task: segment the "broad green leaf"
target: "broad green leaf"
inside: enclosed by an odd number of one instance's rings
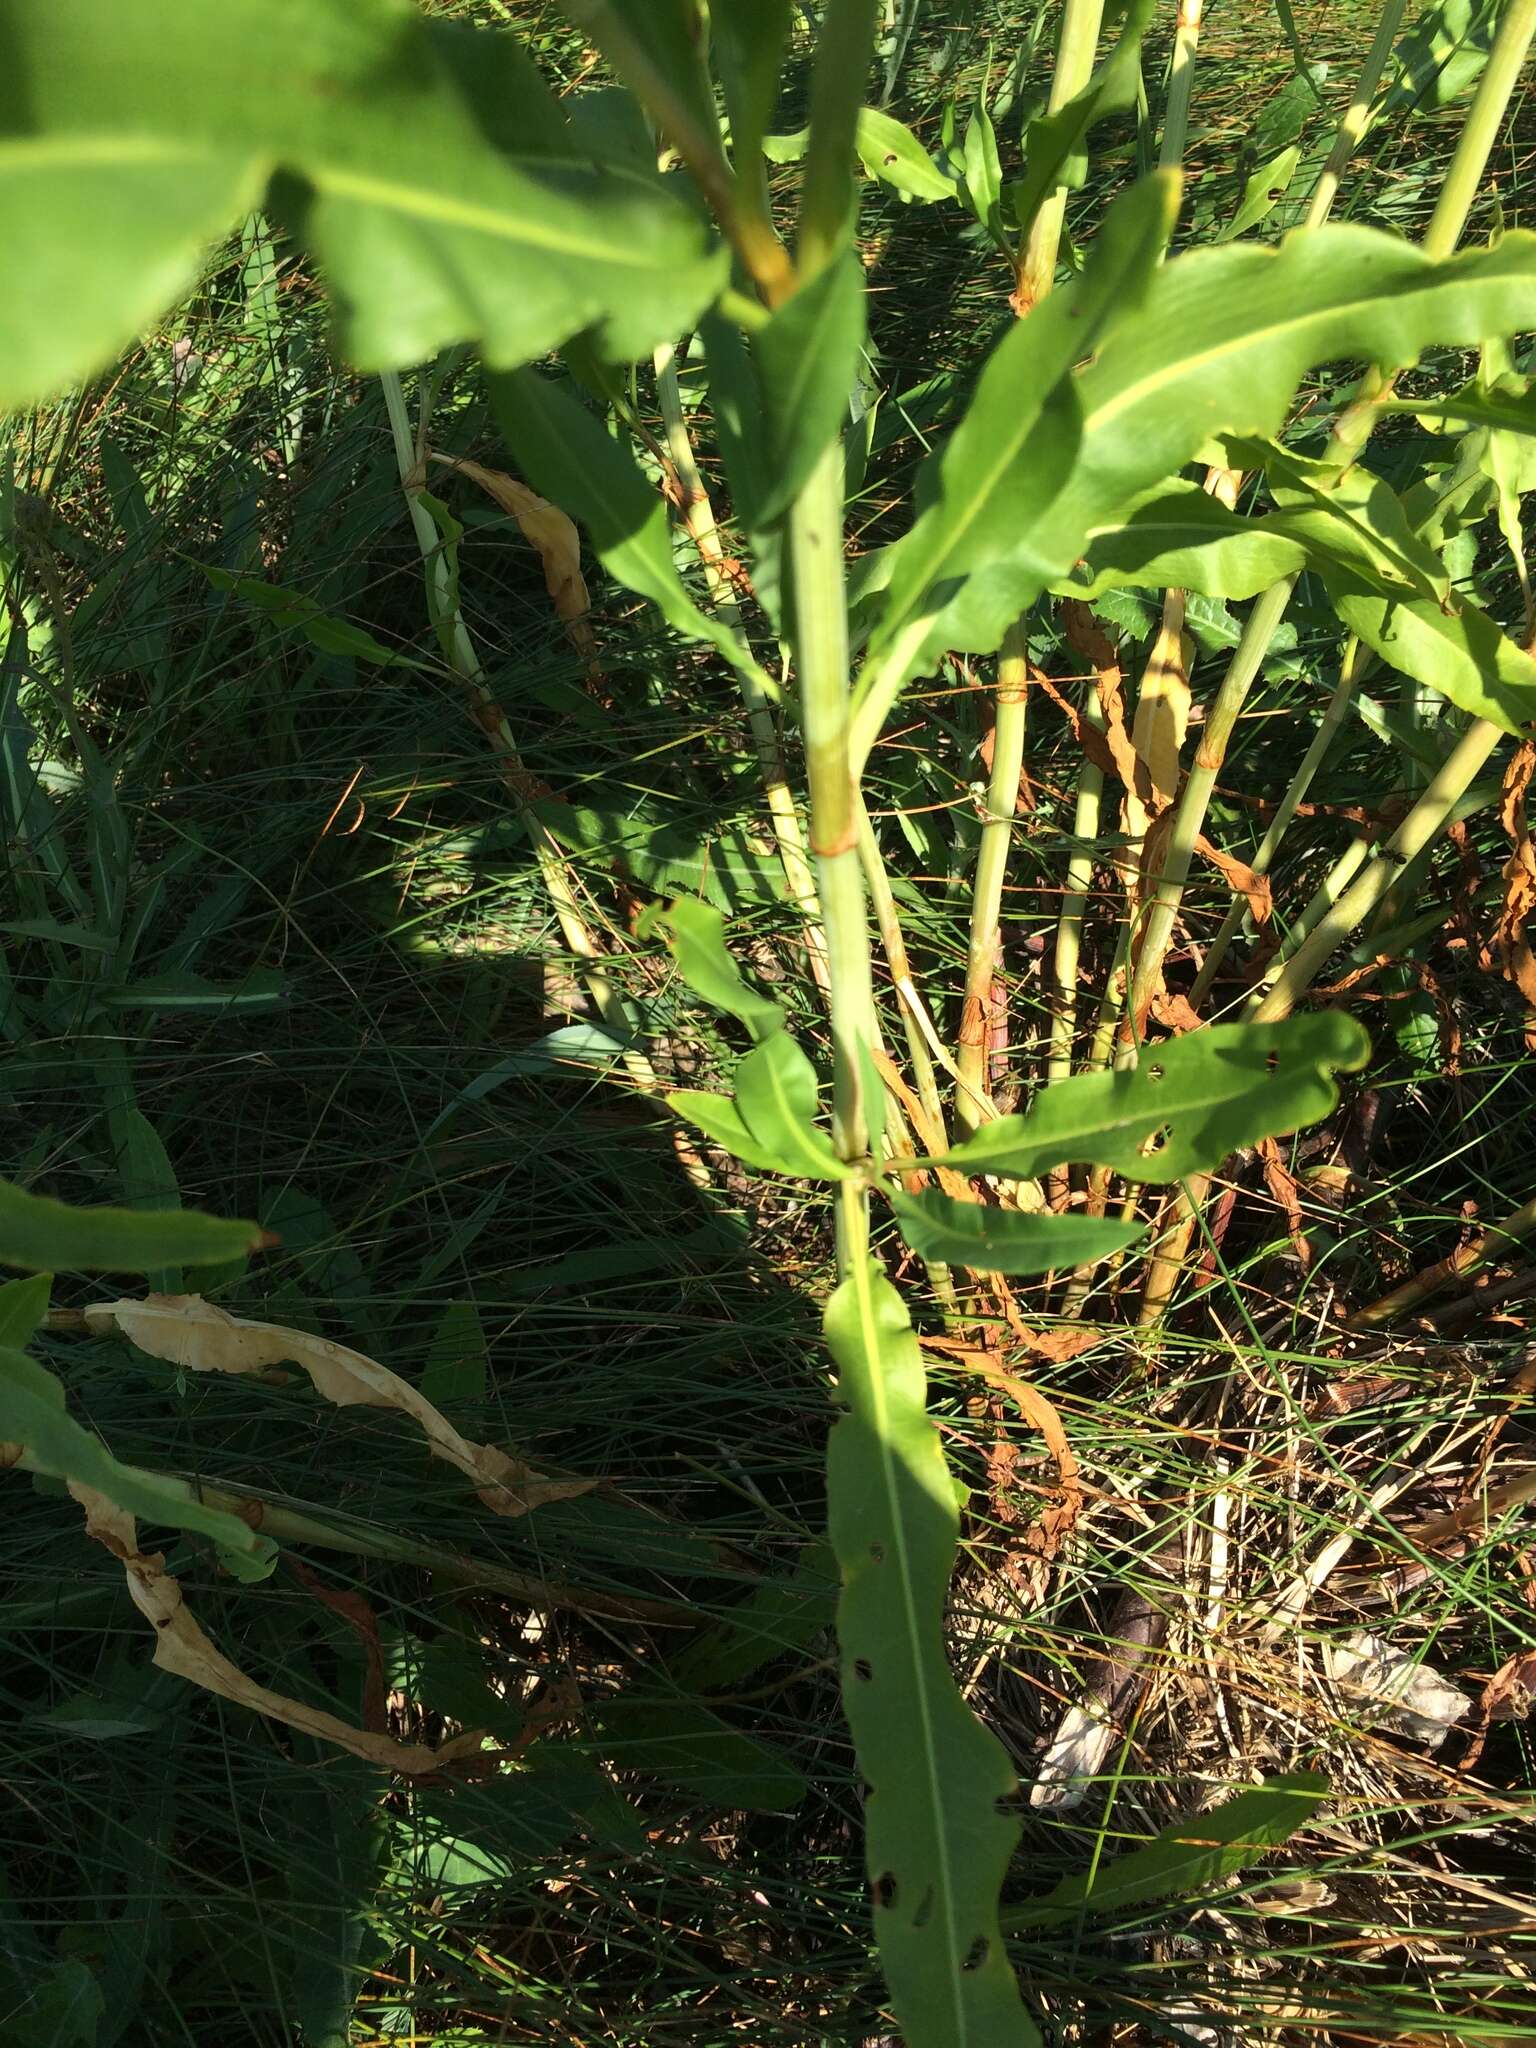
[[[714,1007],[740,1019],[758,1043],[783,1029],[785,1018],[780,1006],[756,994],[743,980],[725,944],[725,920],[719,911],[692,898],[680,898],[664,909],[654,909],[641,918],[640,937],[659,930],[685,983]]]
[[[1101,1866],[1092,1876],[1066,1878],[1041,1899],[1008,1912],[1008,1931],[1058,1924],[1085,1914],[1101,1914],[1164,1899],[1183,1903],[1255,1863],[1305,1825],[1330,1794],[1329,1781],[1310,1772],[1275,1777],[1208,1812],[1173,1824],[1155,1839]]]
[[[714,55],[724,90],[730,120],[732,148],[739,176],[754,175],[778,97],[781,68],[792,22],[792,0],[756,0],[756,4],[713,9],[710,26]]]
[[[0,1263],[35,1271],[143,1272],[177,1263],[214,1263],[254,1251],[263,1244],[266,1235],[257,1224],[215,1218],[195,1211],[138,1212],[115,1208],[78,1208],[25,1191],[0,1179]]]
[[[601,1749],[616,1769],[658,1776],[687,1790],[714,1808],[786,1813],[801,1805],[808,1788],[804,1776],[781,1752],[725,1722],[707,1706],[682,1694],[647,1695],[632,1691],[600,1704],[593,1716]]]
[[[915,637],[918,647],[960,645],[929,622],[953,612],[983,570],[1014,552],[1020,528],[1065,487],[1079,453],[1083,417],[1071,367],[1118,321],[1131,319],[1153,282],[1177,203],[1177,179],[1160,174],[1138,184],[1110,210],[1083,279],[1057,292],[1011,328],[989,358],[965,417],[923,475],[927,506],[893,552],[886,600],[871,640],[872,662],[890,646]]]
[[[1018,1786],[1002,1743],[971,1714],[948,1665],[944,1642],[949,1585],[957,1550],[958,1507],[937,1431],[925,1411],[925,1375],[919,1347],[899,1296],[872,1260],[866,1260],[832,1294],[824,1324],[846,1412],[832,1430],[828,1453],[828,1530],[844,1579],[838,1615],[843,1697],[860,1771],[870,1789],[864,1808],[866,1853],[881,1960],[902,2035],[911,2048],[1039,2048],[1004,1950],[996,1903],[1019,1833],[1019,1821],[1000,1810]]]
[[[53,1276],[45,1271],[29,1277],[0,1284],[0,1346],[21,1350],[29,1343],[46,1316]]]
[[[1000,211],[1002,175],[995,129],[984,101],[979,99],[968,122],[963,144],[963,158],[965,174],[965,195],[979,223],[1000,242],[1004,240]]]
[[[866,107],[859,115],[856,134],[857,153],[866,175],[911,198],[928,201],[954,197],[959,187],[938,165],[907,128],[888,113]]]
[[[626,445],[620,443],[567,391],[532,370],[523,369],[487,376],[495,413],[508,442],[534,488],[585,525],[597,554],[616,580],[656,605],[668,623],[685,638],[714,645],[732,664],[758,681],[768,695],[777,695],[776,685],[758,668],[742,638],[696,605],[683,586],[673,555],[669,521],[661,492],[646,479]]]
[[[364,370],[408,366],[455,342],[476,340],[491,365],[523,363],[590,327],[608,355],[641,356],[695,317],[724,280],[725,257],[699,216],[650,176],[623,165],[555,158],[537,128],[509,154],[508,117],[487,115],[499,81],[516,87],[527,64],[505,32],[446,33],[399,0],[225,0],[206,10],[162,0],[103,10],[92,0],[0,3],[0,174],[8,231],[0,247],[0,404],[25,404],[96,368],[193,279],[202,247],[261,200],[301,236],[327,276],[343,350]]]
[[[15,2036],[44,2048],[96,2048],[106,2007],[100,1981],[83,1960],[73,1956],[40,1959],[40,1975],[28,1973],[7,1990],[7,2027]]]
[[[1431,344],[1467,346],[1536,324],[1536,234],[1511,231],[1496,245],[1435,262],[1398,238],[1355,226],[1330,226],[1291,235],[1276,249],[1240,244],[1183,254],[1157,270],[1135,316],[1112,324],[1092,360],[1065,382],[1077,415],[1077,444],[1069,466],[1061,460],[1061,394],[1021,407],[1006,367],[1015,336],[1006,337],[984,372],[970,413],[950,444],[967,448],[967,462],[942,464],[938,498],[899,545],[902,561],[880,629],[879,707],[935,649],[992,650],[1021,609],[1068,574],[1091,534],[1115,524],[1143,488],[1174,474],[1218,433],[1272,435],[1283,422],[1297,384],[1310,367],[1343,358],[1409,363]],[[1069,295],[1058,293],[1021,324],[1018,348],[1027,352],[1027,335]]]
[[[1327,572],[1323,575],[1330,599],[1344,624],[1396,671],[1427,685],[1461,708],[1521,736],[1536,719],[1536,659],[1507,637],[1486,614],[1458,600],[1448,610],[1425,600],[1384,596],[1355,582],[1345,572]]]
[[[784,1030],[770,1034],[738,1062],[733,1079],[736,1103],[749,1132],[765,1154],[791,1162],[791,1171],[812,1178],[847,1179],[858,1170],[838,1157],[829,1136],[815,1125],[819,1091],[813,1066],[798,1045]]]
[[[761,1171],[795,1175],[802,1171],[793,1155],[782,1156],[760,1143],[743,1118],[733,1098],[707,1091],[683,1090],[668,1094],[665,1099],[669,1108],[743,1163]]]
[[[1279,510],[1298,513],[1319,512],[1329,520],[1334,555],[1378,581],[1400,584],[1438,602],[1450,595],[1450,577],[1435,550],[1415,530],[1404,503],[1386,480],[1358,461],[1341,475],[1329,464],[1301,457],[1275,441],[1243,436],[1223,436],[1222,440],[1236,466],[1262,469]]]
[[[1075,186],[1082,184],[1088,166],[1083,146],[1088,130],[1105,114],[1134,102],[1140,76],[1140,44],[1154,11],[1154,0],[1129,0],[1114,49],[1080,92],[1053,113],[1047,113],[1029,123],[1024,139],[1026,170],[1025,179],[1010,188],[1018,228],[1026,233],[1045,198],[1060,185]]]
[[[786,301],[752,339],[766,411],[773,476],[755,510],[756,523],[767,524],[779,518],[794,500],[821,454],[835,439],[845,421],[865,333],[865,292],[863,268],[855,252],[847,251]]]
[[[1391,401],[1382,407],[1383,412],[1413,415],[1426,422],[1457,420],[1472,424],[1504,429],[1527,435],[1536,435],[1536,390],[1518,392],[1499,387],[1485,388],[1474,382],[1448,398]]]
[[[333,618],[309,595],[253,577],[236,575],[216,565],[198,564],[211,584],[269,614],[279,624],[296,628],[323,651],[362,660],[382,666],[394,665],[402,659],[400,651],[389,647],[353,623]]]
[[[0,1441],[22,1444],[30,1470],[50,1477],[76,1481],[99,1492],[144,1522],[183,1529],[209,1537],[226,1553],[261,1561],[275,1557],[275,1546],[237,1516],[205,1506],[189,1482],[120,1463],[95,1436],[67,1414],[63,1384],[39,1362],[14,1348],[0,1348]]]
[[[1100,1217],[1021,1212],[957,1200],[936,1190],[929,1190],[915,1197],[892,1191],[889,1196],[905,1241],[926,1261],[1018,1276],[1030,1276],[1094,1263],[1129,1247],[1143,1235],[1143,1227]]]
[[[1233,220],[1215,239],[1220,242],[1235,239],[1264,220],[1287,192],[1301,159],[1300,145],[1292,145],[1252,172],[1246,180],[1243,199]]]
[[[1422,10],[1410,31],[1395,46],[1390,84],[1373,109],[1373,127],[1385,122],[1401,124],[1406,116],[1422,108],[1439,108],[1450,104],[1475,81],[1485,64],[1507,0],[1437,0]]]
[[[990,1122],[939,1162],[961,1171],[1027,1179],[1067,1161],[1107,1165],[1144,1182],[1164,1183],[1214,1169],[1236,1148],[1301,1128],[1328,1114],[1338,1102],[1333,1073],[1363,1066],[1370,1043],[1360,1023],[1341,1012],[1326,1011],[1289,1018],[1271,1025],[1231,1024],[1207,1027],[1143,1050],[1136,1069],[1080,1075],[1044,1088],[1028,1112]]]

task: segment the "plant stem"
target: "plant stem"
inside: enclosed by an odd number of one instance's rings
[[[791,898],[804,919],[804,936],[813,978],[824,994],[829,989],[826,940],[800,820],[789,784],[774,709],[758,682],[746,671],[737,671],[778,850]],[[684,521],[699,553],[711,599],[721,620],[746,639],[742,611],[728,571],[712,503],[696,462],[683,410],[674,348],[668,345],[656,353],[657,386],[669,457],[677,480]]]
[[[846,245],[855,195],[853,165],[856,130],[873,49],[878,15],[878,0],[829,0],[823,16],[811,85],[810,137],[806,160],[796,250],[796,267],[802,283],[818,275]]]
[[[1214,785],[1223,765],[1235,725],[1297,580],[1291,576],[1270,587],[1255,601],[1204,724],[1194,760],[1185,781],[1136,952],[1129,1011],[1138,1031],[1160,982],[1162,965],[1182,900],[1183,891]]]
[[[914,981],[894,898],[874,827],[860,798],[859,841],[861,862],[885,953],[895,987],[918,1098],[940,1151],[948,1148],[948,1134],[934,1060],[917,1016],[922,1000]]]
[[[1103,769],[1085,757],[1079,775],[1072,833],[1074,849],[1067,871],[1053,958],[1051,1046],[1047,1069],[1048,1083],[1067,1078],[1071,1071],[1082,933],[1093,873],[1104,782]],[[1083,720],[1099,732],[1105,730],[1105,716],[1091,681],[1084,702]]]
[[[1267,874],[1283,839],[1352,704],[1355,688],[1369,666],[1370,654],[1352,637],[1347,646],[1339,680],[1308,750],[1286,790],[1250,864],[1255,875]],[[1198,1010],[1208,995],[1247,910],[1247,899],[1236,892],[1222,925],[1208,949],[1203,964],[1189,995],[1191,1007]]]
[[[1159,168],[1175,168],[1181,165],[1186,144],[1197,46],[1202,12],[1202,0],[1179,0],[1159,161]]]
[[[1319,226],[1329,218],[1344,173],[1367,129],[1370,105],[1406,10],[1406,0],[1386,0],[1348,108],[1341,118],[1330,154],[1313,190],[1303,225],[1309,228]]]
[[[956,1060],[960,1076],[970,1089],[983,1093],[988,1089],[987,1055],[990,996],[1000,952],[1000,913],[1024,755],[1028,680],[1027,641],[1022,620],[1010,627],[1000,655],[993,742],[993,758],[973,891],[966,979]],[[979,1122],[972,1096],[961,1090],[956,1101],[957,1117],[969,1129]]]
[[[1047,109],[1053,113],[1083,89],[1091,77],[1104,10],[1104,0],[1065,0]],[[1015,305],[1022,314],[1046,296],[1053,286],[1067,199],[1067,187],[1059,186],[1040,204],[1021,254],[1016,280]]]

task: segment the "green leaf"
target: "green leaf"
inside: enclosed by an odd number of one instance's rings
[[[214,1263],[254,1251],[264,1243],[264,1233],[257,1224],[219,1219],[194,1211],[137,1212],[114,1208],[75,1208],[0,1180],[0,1262],[34,1271],[98,1271],[139,1273],[177,1263]]]
[[[297,628],[322,651],[383,666],[394,665],[404,659],[398,649],[392,649],[352,623],[330,617],[317,602],[305,594],[252,577],[238,576],[215,565],[198,564],[210,582],[271,615],[278,624]]]
[[[184,968],[129,983],[105,985],[96,998],[104,1009],[133,1009],[164,1014],[267,1010],[282,1002],[287,988],[281,970],[257,967],[236,983],[216,984]]]
[[[1140,77],[1140,45],[1154,11],[1154,0],[1130,0],[1116,46],[1080,93],[1056,110],[1029,122],[1024,138],[1026,173],[1024,180],[1010,188],[1018,228],[1027,233],[1044,199],[1060,185],[1079,186],[1086,176],[1087,160],[1082,146],[1090,128],[1105,114],[1134,102]]]
[[[798,1045],[785,1031],[770,1034],[737,1064],[733,1079],[736,1105],[755,1142],[768,1154],[791,1163],[789,1170],[811,1178],[844,1179],[854,1176],[858,1169],[839,1158],[828,1135],[814,1124],[820,1091],[813,1066]]]
[[[1020,1212],[957,1200],[934,1189],[913,1197],[892,1190],[889,1197],[906,1241],[924,1261],[967,1267],[974,1271],[1029,1276],[1092,1264],[1130,1246],[1144,1234],[1144,1227],[1097,1217]]]
[[[1235,239],[1264,220],[1287,192],[1301,159],[1300,145],[1291,145],[1252,172],[1246,180],[1243,198],[1232,223],[1214,239],[1221,241]]]
[[[1000,242],[1004,242],[1000,210],[1002,174],[995,130],[985,103],[979,99],[968,122],[963,144],[965,195],[979,223]]]
[[[696,605],[684,587],[673,556],[670,527],[664,501],[628,452],[569,392],[531,370],[518,370],[486,379],[501,429],[533,487],[584,525],[603,564],[618,581],[656,605],[668,623],[687,639],[712,644],[737,668],[752,677],[773,697],[778,686],[758,668],[742,638]]]
[[[1373,111],[1373,128],[1384,122],[1401,124],[1405,116],[1419,109],[1446,107],[1475,81],[1486,63],[1506,0],[1436,0],[1436,4],[1424,8],[1408,34],[1401,38],[1394,51],[1391,83]]]
[[[1497,245],[1436,262],[1394,236],[1343,224],[1296,233],[1274,249],[1240,243],[1181,255],[1156,272],[1134,318],[1115,321],[1091,361],[1065,381],[1077,422],[1077,445],[1063,458],[1061,390],[1046,405],[1017,388],[1030,333],[1070,295],[1058,292],[1002,342],[983,373],[974,403],[942,463],[939,498],[898,546],[902,559],[880,629],[880,710],[922,659],[938,648],[991,651],[1019,612],[1068,574],[1090,535],[1115,524],[1144,487],[1174,474],[1217,433],[1272,435],[1284,420],[1297,384],[1310,367],[1344,358],[1407,364],[1432,343],[1467,346],[1536,324],[1536,234],[1507,233]],[[1134,187],[1109,218],[1136,198]]]
[[[1396,671],[1427,685],[1459,707],[1512,733],[1523,734],[1536,719],[1536,659],[1507,637],[1485,613],[1458,601],[1449,610],[1423,600],[1384,596],[1349,578],[1346,573],[1329,571],[1323,576],[1331,602],[1344,624]]]
[[[846,417],[865,334],[865,292],[863,268],[855,252],[847,251],[785,302],[752,339],[766,409],[773,474],[762,499],[754,508],[755,523],[766,524],[778,519],[795,499],[818,458],[838,434]]]
[[[108,1111],[108,1124],[124,1205],[130,1209],[169,1212],[181,1210],[180,1188],[163,1141],[155,1127],[131,1102],[115,1102]],[[178,1262],[157,1266],[148,1272],[148,1285],[156,1292],[182,1292],[183,1266]]]
[[[46,1316],[52,1285],[52,1273],[42,1272],[30,1277],[0,1284],[0,1346],[21,1350],[28,1344]]]
[[[428,1346],[420,1383],[420,1393],[437,1407],[473,1403],[485,1399],[490,1375],[485,1334],[478,1309],[472,1301],[452,1301],[446,1306]]]
[[[1337,1105],[1334,1071],[1358,1069],[1369,1055],[1369,1039],[1358,1021],[1340,1012],[1326,1011],[1264,1024],[1215,1025],[1145,1049],[1136,1069],[1080,1075],[1045,1088],[1027,1113],[990,1122],[939,1162],[961,1171],[1027,1179],[1064,1162],[1104,1164],[1146,1182],[1163,1184],[1216,1168],[1234,1149],[1314,1123]]]
[[[101,1493],[138,1518],[149,1523],[188,1530],[211,1538],[223,1552],[262,1561],[275,1557],[276,1547],[237,1516],[205,1506],[187,1481],[120,1463],[96,1437],[67,1414],[63,1384],[39,1362],[14,1348],[0,1348],[0,1441],[22,1444],[29,1469],[45,1476],[77,1481]]]
[[[361,369],[403,368],[470,339],[496,367],[527,361],[590,327],[605,354],[633,359],[675,334],[713,298],[725,276],[725,255],[702,220],[649,174],[618,164],[555,158],[538,129],[508,148],[508,119],[487,109],[527,64],[505,31],[453,34],[393,0],[232,0],[190,12],[182,0],[142,0],[104,13],[92,0],[55,0],[42,13],[27,0],[0,0],[0,171],[8,230],[0,249],[0,405],[25,405],[96,369],[193,281],[204,246],[268,194],[268,206],[299,234],[328,277],[342,348]]]
[[[999,1808],[1018,1788],[1003,1745],[973,1715],[956,1685],[943,1648],[948,1592],[957,1549],[958,1507],[937,1431],[925,1412],[925,1376],[919,1347],[900,1298],[873,1261],[862,1261],[829,1301],[824,1324],[847,1412],[831,1432],[828,1457],[829,1534],[844,1578],[838,1616],[843,1696],[861,1774],[871,1788],[865,1805],[866,1853],[881,1960],[902,2034],[911,2048],[1038,2048],[1038,2036],[1025,2015],[1003,1945],[996,1901],[1019,1834],[1019,1823]]]
[[[872,662],[896,642],[917,650],[955,644],[933,620],[955,612],[957,592],[963,596],[995,560],[1006,560],[1015,548],[1020,524],[1065,487],[1080,448],[1081,408],[1069,371],[1106,329],[1131,316],[1152,284],[1177,204],[1177,180],[1161,173],[1140,183],[1110,209],[1083,279],[1055,293],[1010,329],[987,361],[969,409],[919,484],[928,504],[892,554],[889,587],[871,642]]]
[[[740,176],[753,176],[777,102],[781,69],[792,23],[792,0],[756,0],[756,4],[713,9],[710,26],[715,59],[725,94],[731,128],[732,150]]]
[[[718,910],[693,898],[680,898],[665,908],[648,911],[641,919],[640,937],[659,930],[685,983],[714,1007],[740,1019],[759,1043],[783,1029],[785,1018],[780,1006],[754,993],[743,980],[725,944],[725,920]]]
[[[685,1090],[669,1093],[665,1099],[668,1107],[742,1162],[760,1171],[795,1175],[801,1170],[792,1156],[783,1156],[761,1144],[745,1122],[733,1098],[707,1091]]]
[[[1260,1860],[1265,1851],[1285,1841],[1309,1820],[1330,1793],[1329,1781],[1314,1773],[1277,1776],[1208,1812],[1173,1824],[1153,1840],[1084,1876],[1065,1879],[1043,1898],[1007,1914],[1008,1931],[1058,1924],[1085,1914],[1101,1914],[1160,1900],[1185,1902]]]
[[[944,172],[905,126],[884,111],[866,108],[859,113],[856,134],[856,149],[865,174],[907,197],[927,201],[954,197],[958,190],[955,180]]]

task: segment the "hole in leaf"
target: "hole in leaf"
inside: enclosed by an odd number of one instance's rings
[[[1155,1082],[1160,1081],[1165,1077],[1165,1070],[1161,1065],[1154,1062],[1148,1065],[1145,1070],[1151,1080]]]
[[[925,1927],[931,1918],[934,1901],[934,1888],[931,1884],[925,1889],[911,1923],[914,1931]]]
[[[978,1936],[973,1942],[962,1965],[963,1972],[974,1973],[983,1967],[988,1957],[990,1946],[988,1938],[984,1936]]]
[[[1266,1069],[1270,1072],[1277,1072],[1280,1062],[1279,1050],[1272,1047],[1266,1054],[1265,1059]]]
[[[877,1541],[871,1543],[869,1547],[869,1556],[871,1561],[876,1564],[882,1564],[885,1560],[885,1547],[883,1543]]]
[[[861,1683],[870,1683],[873,1678],[873,1669],[869,1660],[865,1658],[857,1658],[853,1664],[853,1676]]]
[[[872,1888],[876,1907],[888,1909],[894,1905],[897,1892],[897,1883],[893,1874],[887,1871],[881,1874],[875,1881]]]

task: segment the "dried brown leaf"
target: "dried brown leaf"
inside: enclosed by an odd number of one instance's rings
[[[144,1299],[93,1305],[85,1311],[87,1327],[99,1333],[114,1328],[147,1355],[189,1370],[246,1375],[289,1361],[302,1367],[322,1396],[339,1407],[355,1405],[398,1410],[419,1424],[434,1454],[455,1466],[473,1480],[481,1502],[496,1513],[517,1517],[546,1502],[590,1492],[596,1481],[544,1477],[500,1448],[465,1440],[430,1402],[398,1376],[363,1355],[321,1336],[237,1318],[196,1295],[151,1295]]]
[[[572,642],[587,659],[595,658],[596,646],[589,622],[590,597],[580,565],[580,542],[578,530],[568,515],[504,471],[493,469],[463,458],[434,454],[432,460],[454,469],[482,487],[517,523],[521,532],[539,554],[545,574],[546,586],[558,616],[566,623]]]

